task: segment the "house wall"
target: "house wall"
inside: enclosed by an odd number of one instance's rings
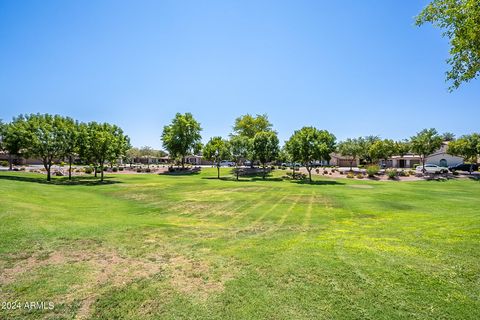
[[[465,160],[461,157],[450,155],[446,153],[438,153],[440,154],[435,154],[426,158],[426,163],[438,165],[443,165],[441,162],[442,159],[445,159],[447,163],[446,164],[447,168],[449,166],[453,166],[458,164],[462,164]]]

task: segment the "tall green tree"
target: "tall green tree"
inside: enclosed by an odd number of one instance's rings
[[[63,122],[62,126],[62,130],[65,135],[65,143],[63,151],[63,156],[67,159],[69,166],[69,171],[68,169],[69,177],[70,181],[72,177],[72,166],[74,159],[78,154],[79,150],[79,123],[71,118],[66,117],[62,119]]]
[[[0,119],[0,151],[4,152],[2,151],[6,150],[4,148],[4,139],[7,126],[8,125],[1,120],[3,119]]]
[[[25,118],[22,114],[17,117],[14,117],[12,121],[8,124],[4,124],[3,129],[2,145],[3,150],[8,152],[9,166],[9,171],[13,170],[13,156],[19,156],[22,150],[27,143],[27,134]]]
[[[250,160],[251,166],[253,167],[255,160],[255,153],[253,149],[253,139],[257,133],[262,132],[272,131],[272,125],[268,119],[268,117],[266,114],[253,116],[249,114],[246,114],[235,119],[235,122],[233,128],[234,133],[233,136],[239,136],[249,139],[249,151],[247,156]]]
[[[438,133],[436,129],[433,128],[429,129],[425,129],[421,131],[411,138],[410,142],[411,144],[411,149],[414,153],[418,154],[421,158],[423,170],[425,173],[425,160],[427,156],[433,153],[441,147],[442,143],[442,137]]]
[[[409,141],[408,140],[405,140],[401,141],[396,141],[395,144],[395,148],[397,155],[401,156],[402,157],[409,153],[411,150],[411,145]]]
[[[217,168],[217,176],[220,180],[220,163],[222,159],[226,159],[230,158],[229,142],[225,140],[220,137],[212,137],[204,147],[203,150],[203,156],[208,160],[213,161]]]
[[[359,158],[364,160],[365,161],[370,164],[375,160],[371,158],[371,154],[370,149],[372,145],[376,142],[381,140],[379,136],[369,135],[371,136],[359,137],[357,140],[358,144],[360,148],[360,152],[358,155]]]
[[[131,168],[132,166],[132,165],[135,161],[135,159],[140,157],[141,155],[139,148],[133,147],[128,150],[127,151],[125,156],[126,160],[130,165]]]
[[[301,152],[300,148],[301,146],[299,142],[300,142],[296,137],[295,135],[292,135],[285,143],[284,149],[287,156],[288,162],[292,163],[291,164],[292,172],[292,179],[295,179],[295,172],[296,168],[295,163],[300,162],[301,160]]]
[[[291,141],[291,145],[295,146],[293,153],[296,153],[295,157],[306,167],[309,175],[309,181],[312,182],[311,171],[314,165],[314,162],[329,158],[329,154],[335,150],[335,141],[336,139],[334,135],[325,130],[319,130],[313,127],[303,127],[302,129],[295,131],[289,141]]]
[[[180,157],[181,159],[182,168],[184,168],[185,160],[186,156],[195,152],[200,148],[201,137],[200,133],[202,129],[199,122],[196,121],[191,113],[187,113],[183,114],[177,113],[171,124],[164,127],[162,135],[163,146],[169,153],[171,158],[175,158]]]
[[[416,23],[419,27],[425,23],[430,23],[437,27],[443,29],[443,36],[449,38],[450,42],[450,57],[446,62],[452,67],[446,74],[447,81],[451,81],[450,91],[457,88],[462,84],[476,78],[480,72],[480,5],[478,0],[434,0],[416,17]]]
[[[26,154],[31,157],[37,157],[41,159],[44,167],[47,172],[47,181],[51,181],[51,168],[55,160],[59,160],[65,155],[65,151],[68,146],[69,141],[67,137],[68,135],[67,129],[64,118],[58,115],[40,114],[33,114],[25,116],[25,127],[26,131],[24,135],[26,138]]]
[[[250,141],[246,136],[235,135],[230,138],[229,144],[230,148],[230,152],[232,159],[235,163],[235,167],[236,179],[239,180],[240,162],[245,160],[247,158],[249,150],[251,149],[250,145]]]
[[[454,134],[450,132],[445,132],[441,134],[441,136],[443,141],[451,141],[455,140],[455,134]]]
[[[266,164],[274,160],[278,154],[279,150],[279,141],[276,133],[272,131],[263,131],[256,133],[253,139],[253,149],[255,158],[259,160],[262,166],[263,170],[263,180],[266,176]]]
[[[385,139],[383,140],[379,140],[373,143],[370,147],[369,153],[372,160],[378,161],[379,160],[384,160],[386,166],[386,164],[387,160],[394,155],[397,151],[396,146],[394,141],[389,139]]]
[[[447,151],[450,154],[459,156],[464,157],[467,161],[471,163],[469,171],[471,175],[473,168],[473,164],[477,162],[480,155],[480,133],[474,133],[472,134],[462,136],[458,139],[449,143]]]
[[[349,159],[350,163],[350,170],[352,170],[353,164],[353,163],[362,153],[362,142],[358,139],[354,139],[348,138],[338,144],[338,151],[341,155],[346,157]]]
[[[121,158],[126,154],[127,150],[131,148],[128,136],[124,135],[123,130],[117,126],[106,123],[91,122],[81,127],[80,148],[80,154],[84,161],[94,164],[95,169],[97,172],[97,167],[101,172],[101,181],[104,181],[104,167],[106,162]]]

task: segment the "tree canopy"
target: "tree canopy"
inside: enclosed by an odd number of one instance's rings
[[[361,154],[362,152],[362,144],[360,140],[358,139],[353,138],[348,138],[338,144],[338,151],[341,155],[349,158],[350,162],[350,169],[352,169],[353,163]]]
[[[469,171],[472,172],[473,167],[473,163],[476,163],[478,158],[480,155],[480,134],[476,133],[472,133],[474,134],[466,135],[462,136],[458,139],[449,143],[447,152],[450,154],[459,156],[463,157],[472,164]]]
[[[230,154],[232,159],[235,163],[236,167],[235,172],[237,181],[239,177],[239,166],[241,161],[246,159],[251,148],[251,140],[244,136],[235,135],[231,137],[229,143],[230,150]]]
[[[330,158],[329,154],[335,150],[335,136],[325,130],[319,130],[313,127],[303,127],[302,129],[295,131],[286,144],[289,151],[292,152],[292,159],[299,161],[305,166],[309,174],[309,180],[312,181],[311,176],[311,171],[314,165],[314,162]]]
[[[450,42],[450,58],[447,59],[447,63],[451,66],[450,70],[446,72],[446,80],[451,82],[450,91],[457,88],[462,84],[476,78],[480,72],[480,5],[478,0],[433,0],[416,18],[416,24],[419,26],[428,22],[439,28],[444,29],[443,36],[449,38]]]
[[[263,169],[263,179],[265,179],[266,171],[266,164],[274,160],[278,154],[279,150],[279,141],[276,133],[272,131],[262,131],[255,134],[253,141],[253,150],[256,158],[261,162]]]
[[[124,156],[129,148],[131,147],[128,136],[124,135],[122,129],[115,125],[104,123],[91,122],[81,126],[80,149],[80,155],[85,159],[94,164],[96,170],[97,166],[101,171],[101,179],[103,182],[104,176],[104,168],[105,162],[120,158]]]
[[[432,128],[430,129],[425,129],[421,131],[411,138],[411,150],[421,156],[422,163],[424,172],[425,170],[425,158],[440,148],[442,144],[442,137],[438,133],[436,129]]]
[[[177,113],[172,121],[171,125],[164,126],[162,136],[163,146],[169,153],[171,158],[175,158],[180,157],[182,166],[183,168],[185,163],[185,158],[187,155],[195,153],[195,151],[199,151],[201,144],[201,135],[200,133],[202,129],[199,122],[196,121],[191,113],[184,113],[186,114]]]
[[[212,137],[204,147],[203,150],[203,156],[208,160],[213,161],[217,168],[217,175],[220,179],[220,164],[221,160],[230,158],[230,154],[229,143],[225,140],[218,136],[216,137]]]

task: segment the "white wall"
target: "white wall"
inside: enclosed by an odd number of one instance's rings
[[[464,161],[463,157],[453,156],[446,153],[439,153],[441,154],[437,154],[427,157],[426,159],[426,163],[434,164],[436,165],[440,165],[440,160],[444,158],[447,162],[447,166],[453,166],[458,164],[462,164]]]

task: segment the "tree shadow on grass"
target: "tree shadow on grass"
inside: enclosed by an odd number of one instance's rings
[[[315,180],[311,182],[307,179],[303,179],[305,180],[293,180],[291,181],[292,183],[310,185],[345,185],[345,183],[343,182],[339,182],[335,180]]]
[[[26,182],[45,184],[54,185],[82,185],[86,186],[107,185],[111,184],[122,183],[117,180],[110,180],[114,177],[104,177],[104,181],[101,181],[100,178],[96,178],[93,176],[76,176],[72,177],[72,180],[69,180],[68,177],[52,177],[51,181],[46,181],[46,176],[34,177],[29,176],[9,175],[0,175],[0,180],[6,180]]]
[[[264,182],[271,181],[277,182],[279,181],[283,181],[283,179],[279,178],[265,177],[267,178],[263,179],[260,177],[249,177],[241,176],[237,181],[236,177],[221,177],[219,178],[212,176],[208,177],[202,177],[202,179],[213,180],[227,181],[238,182],[247,182],[266,181]]]

